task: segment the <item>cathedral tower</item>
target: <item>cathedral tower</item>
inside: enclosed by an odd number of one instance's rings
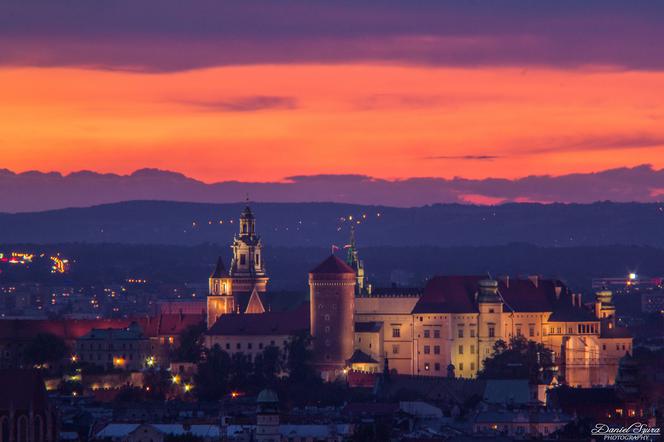
[[[232,285],[232,280],[226,271],[221,257],[219,257],[215,268],[209,279],[209,293],[207,299],[207,327],[210,328],[222,314],[229,314],[234,312],[235,305],[233,296]]]
[[[354,309],[356,278],[356,272],[343,261],[332,254],[309,273],[311,333],[313,340],[314,362],[319,370],[330,378],[345,368],[346,360],[350,358],[353,352],[354,332]]]
[[[233,258],[231,263],[230,274],[233,284],[233,292],[236,294],[240,293],[247,294],[251,293],[255,287],[259,293],[267,291],[268,278],[266,275],[262,251],[262,244],[260,236],[257,235],[255,229],[255,218],[249,206],[246,206],[242,213],[240,218],[239,235],[235,236],[232,247],[233,253]]]

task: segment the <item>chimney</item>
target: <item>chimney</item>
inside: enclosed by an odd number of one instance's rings
[[[561,294],[562,288],[561,286],[557,286],[554,288],[555,292],[556,300],[559,300]]]
[[[505,285],[506,288],[509,288],[509,275],[505,275],[498,278],[501,279]]]
[[[531,275],[527,278],[532,282],[535,287],[538,287],[539,277],[538,275]]]

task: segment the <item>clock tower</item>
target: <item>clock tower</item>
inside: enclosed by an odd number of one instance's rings
[[[248,204],[241,214],[239,226],[239,234],[235,236],[232,247],[233,255],[230,271],[234,293],[251,293],[255,287],[257,292],[261,293],[267,290],[268,277],[266,275],[265,267],[262,252],[262,244],[260,236],[256,234],[255,227],[255,218]]]

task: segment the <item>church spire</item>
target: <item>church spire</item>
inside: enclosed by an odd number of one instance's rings
[[[347,250],[346,259],[346,263],[355,271],[357,276],[356,295],[361,295],[366,292],[365,281],[365,274],[363,262],[360,259],[356,245],[355,226],[351,224],[350,227],[350,234],[349,243],[343,247]]]

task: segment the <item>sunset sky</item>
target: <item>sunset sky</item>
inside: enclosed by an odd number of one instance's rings
[[[67,2],[35,1],[0,3],[0,169],[70,172],[84,170],[125,174],[146,167],[177,171],[203,181],[278,181],[293,175],[359,174],[388,179],[415,177],[515,178],[533,175],[583,173],[647,164],[664,169],[664,6],[661,2],[516,2],[381,2],[255,2],[123,0],[106,3],[71,0]]]

